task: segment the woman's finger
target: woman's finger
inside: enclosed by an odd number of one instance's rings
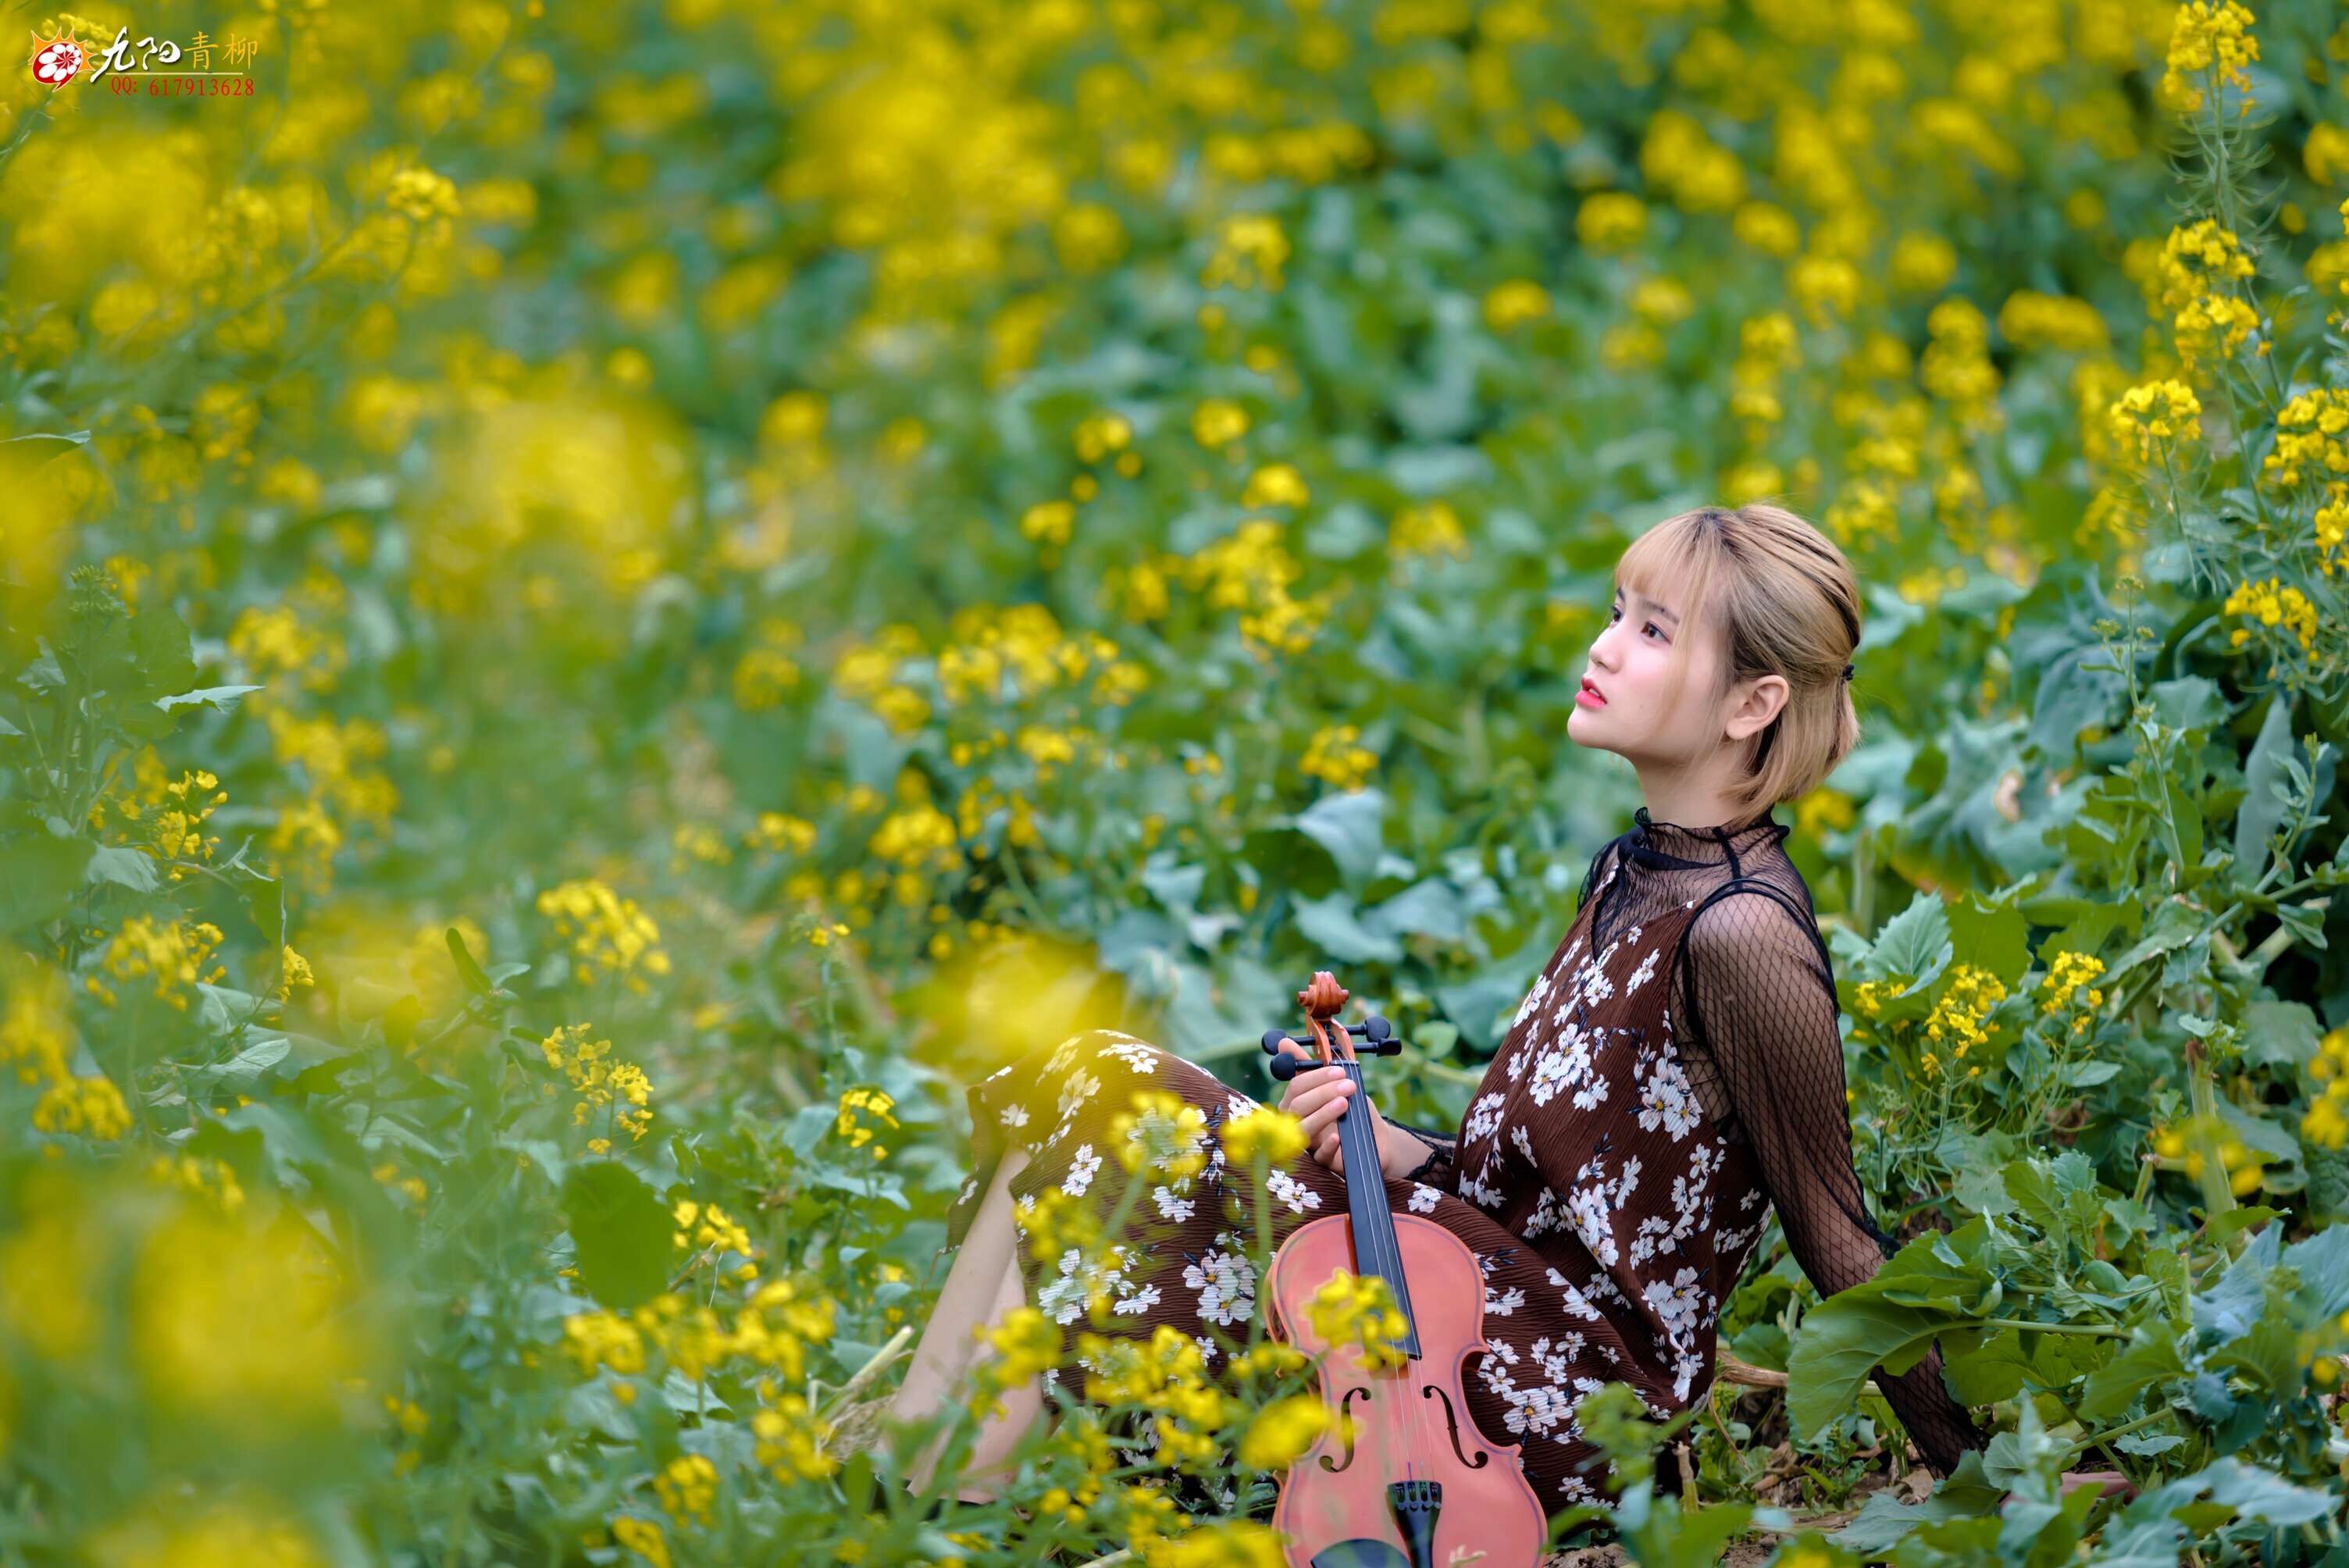
[[[1299,1119],[1309,1144],[1319,1140],[1324,1130],[1330,1129],[1343,1112],[1347,1099],[1350,1097],[1350,1088],[1338,1088],[1328,1092],[1327,1096]]]
[[[1300,1115],[1319,1101],[1313,1092],[1333,1083],[1346,1081],[1341,1069],[1334,1067],[1321,1067],[1300,1071],[1288,1084],[1281,1108]]]
[[[1317,1083],[1299,1093],[1295,1106],[1289,1109],[1302,1119],[1309,1114],[1341,1103],[1353,1093],[1353,1086],[1342,1078]]]

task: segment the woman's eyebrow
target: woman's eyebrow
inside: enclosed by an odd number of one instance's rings
[[[1640,594],[1633,593],[1631,597],[1668,622],[1677,624],[1678,617],[1673,611]],[[1624,591],[1619,587],[1615,590],[1617,598],[1623,597]]]

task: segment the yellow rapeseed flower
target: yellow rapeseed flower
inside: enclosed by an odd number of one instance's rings
[[[2234,86],[2242,93],[2240,113],[2247,113],[2253,102],[2245,64],[2260,58],[2258,40],[2248,32],[2255,18],[2248,9],[2231,0],[2214,7],[2203,0],[2188,0],[2178,10],[2166,60],[2167,68],[2159,87],[2164,98],[2190,113],[2203,108],[2203,87],[2214,80]]]
[[[1248,417],[1240,405],[1227,398],[1211,397],[1201,401],[1195,408],[1191,423],[1192,434],[1200,445],[1212,450],[1223,449],[1244,435],[1249,427]]]
[[[2222,606],[2223,614],[2243,614],[2271,627],[2282,625],[2295,637],[2312,662],[2316,657],[2313,645],[2318,618],[2315,606],[2301,590],[2272,576],[2261,583],[2243,582],[2231,592]],[[2248,628],[2239,627],[2230,632],[2230,645],[2240,648],[2252,635]]]
[[[1489,329],[1496,333],[1506,333],[1523,324],[1547,318],[1553,309],[1550,294],[1540,284],[1528,279],[1516,279],[1498,284],[1485,293],[1482,305],[1483,319]]]
[[[2128,387],[2108,410],[2111,429],[2123,443],[2134,445],[2140,459],[2151,460],[2156,441],[2185,441],[2199,438],[2200,405],[2192,389],[2180,380],[2170,378]]]
[[[1586,199],[1577,211],[1576,226],[1578,239],[1585,248],[1596,252],[1623,251],[1636,245],[1646,234],[1647,209],[1638,197],[1626,192],[1599,192]]]
[[[1299,1394],[1272,1402],[1257,1414],[1237,1449],[1240,1464],[1259,1470],[1286,1470],[1328,1429],[1330,1416],[1325,1400],[1317,1395]]]
[[[1306,1152],[1307,1142],[1299,1118],[1278,1107],[1259,1103],[1240,1116],[1226,1120],[1219,1133],[1227,1161],[1236,1168],[1251,1169],[1257,1152],[1263,1152],[1269,1171],[1280,1169]]]

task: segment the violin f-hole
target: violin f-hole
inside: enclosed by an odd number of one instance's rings
[[[1340,1400],[1338,1424],[1345,1449],[1344,1462],[1333,1464],[1327,1451],[1319,1456],[1319,1463],[1324,1470],[1331,1473],[1341,1472],[1351,1463],[1355,1453],[1353,1436],[1354,1425],[1350,1417],[1350,1403],[1357,1395],[1368,1398],[1371,1391],[1366,1387],[1349,1388]]]
[[[1427,1398],[1440,1399],[1444,1408],[1449,1435],[1454,1453],[1471,1469],[1482,1468],[1490,1462],[1490,1451],[1480,1448],[1477,1455],[1472,1459],[1464,1452],[1460,1437],[1460,1422],[1457,1412],[1441,1389],[1433,1384],[1422,1385],[1423,1395]]]

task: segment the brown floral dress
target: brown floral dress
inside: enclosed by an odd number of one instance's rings
[[[1519,1006],[1454,1135],[1417,1133],[1433,1152],[1411,1178],[1387,1179],[1392,1208],[1432,1218],[1467,1243],[1484,1275],[1486,1353],[1464,1367],[1471,1414],[1494,1442],[1522,1445],[1518,1459],[1547,1511],[1615,1497],[1615,1476],[1576,1418],[1580,1399],[1611,1379],[1631,1383],[1660,1419],[1704,1398],[1713,1380],[1719,1317],[1775,1205],[1797,1257],[1825,1295],[1868,1277],[1890,1246],[1857,1199],[1831,976],[1814,923],[1797,925],[1785,894],[1802,886],[1778,847],[1787,830],[1767,819],[1701,830],[1650,821],[1643,807],[1635,828],[1595,857],[1574,922]],[[1015,1204],[1050,1188],[1081,1197],[1122,1177],[1112,1123],[1139,1088],[1165,1090],[1206,1113],[1201,1175],[1150,1192],[1124,1255],[1090,1272],[1078,1251],[1039,1264],[1019,1226],[1027,1300],[1063,1326],[1062,1364],[1046,1376],[1081,1400],[1081,1332],[1142,1340],[1169,1323],[1197,1342],[1210,1368],[1244,1341],[1257,1310],[1249,1182],[1225,1179],[1220,1127],[1258,1103],[1197,1067],[1129,1035],[1098,1029],[1038,1049],[970,1088],[976,1167],[949,1213],[948,1250],[961,1245],[1002,1151],[1015,1140],[1031,1157],[1009,1181]],[[1877,1376],[1937,1473],[1979,1440],[1940,1379],[1938,1351],[1898,1379]],[[1275,1244],[1308,1220],[1346,1211],[1344,1180],[1305,1153],[1267,1182]],[[1174,1490],[1195,1512],[1232,1509],[1237,1500],[1182,1477]],[[1715,1021],[1710,1050],[1677,1024],[1700,1001]],[[1106,1327],[1089,1322],[1084,1303],[1097,1290],[1113,1301]],[[1122,1451],[1126,1463],[1146,1460],[1146,1443]]]

